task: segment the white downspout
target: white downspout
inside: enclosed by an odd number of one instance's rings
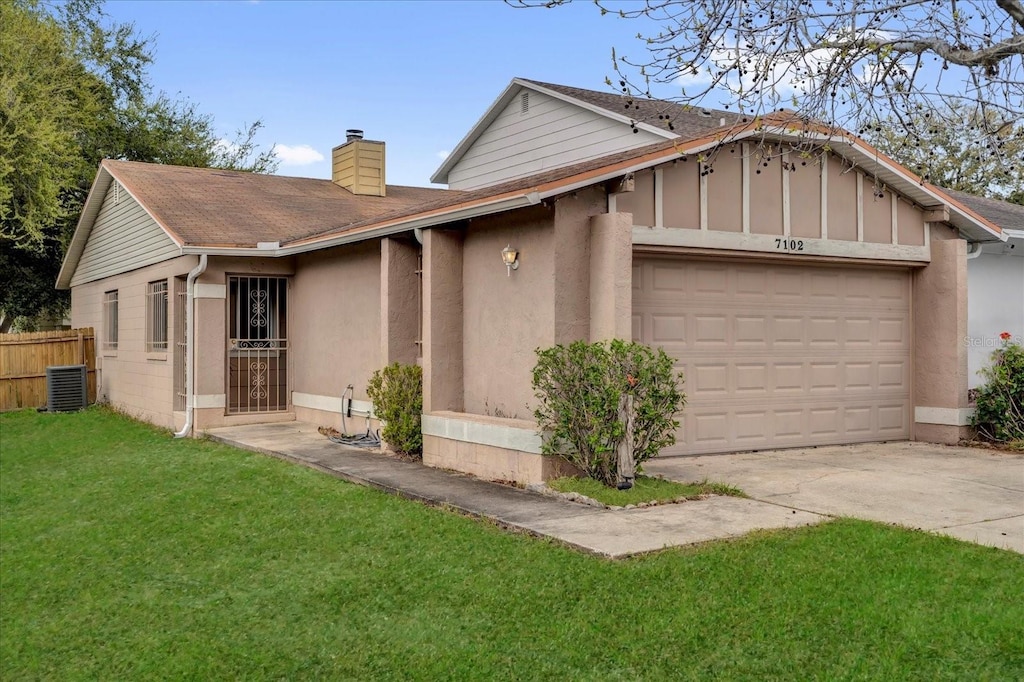
[[[194,366],[195,318],[194,308],[195,302],[194,296],[195,280],[207,269],[208,259],[207,254],[201,254],[198,265],[189,272],[186,283],[186,345],[184,361],[185,365],[186,381],[185,391],[186,395],[186,419],[181,431],[174,433],[174,438],[184,438],[192,431],[195,398],[194,389]]]
[[[981,255],[983,246],[983,244],[979,242],[968,243],[968,247],[966,259],[969,260],[976,258]]]

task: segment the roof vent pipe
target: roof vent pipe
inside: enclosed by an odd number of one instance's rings
[[[346,129],[346,141],[349,142],[356,140],[361,140],[364,136],[363,130],[359,129]]]

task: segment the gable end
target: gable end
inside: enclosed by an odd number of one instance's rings
[[[143,207],[115,178],[110,184],[106,191],[69,284],[75,286],[157,263],[181,254],[178,246]]]

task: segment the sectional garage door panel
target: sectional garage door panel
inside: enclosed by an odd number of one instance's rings
[[[633,278],[633,338],[665,349],[685,373],[687,400],[677,445],[664,454],[694,454],[909,438],[911,408],[910,279],[906,270],[735,263],[650,257],[635,259]]]

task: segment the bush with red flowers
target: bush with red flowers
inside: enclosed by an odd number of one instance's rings
[[[987,383],[978,390],[975,414],[971,422],[980,435],[993,441],[1007,443],[1024,442],[1024,347],[1012,339],[1010,332],[999,334],[1003,344],[992,353],[991,365],[980,371]]]

